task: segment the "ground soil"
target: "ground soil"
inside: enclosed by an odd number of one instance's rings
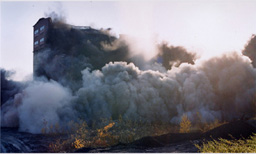
[[[157,153],[162,152],[173,152],[177,153],[182,152],[196,152],[199,150],[195,146],[195,144],[200,144],[205,141],[215,139],[221,138],[230,139],[248,138],[250,136],[254,133],[256,133],[256,128],[255,126],[256,120],[246,120],[248,121],[237,120],[220,126],[209,131],[204,133],[171,133],[159,136],[151,136],[142,138],[129,144],[120,144],[112,147],[102,148],[82,148],[77,150],[76,152],[81,152],[83,153],[88,152],[92,153],[95,152],[99,153],[100,152],[118,152],[127,153],[132,152],[130,153],[138,152],[142,153],[143,152]]]

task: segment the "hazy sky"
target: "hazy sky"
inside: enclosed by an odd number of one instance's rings
[[[15,2],[1,1],[1,67],[10,70],[10,69],[18,71],[15,79],[21,79],[25,76],[32,73],[33,67],[33,26],[38,19],[53,11],[66,17],[67,22],[74,25],[89,25],[96,28],[107,28],[111,27],[113,32],[117,36],[122,33],[138,36],[144,38],[153,38],[160,43],[163,39],[173,45],[182,45],[190,51],[199,53],[202,57],[206,58],[229,51],[235,51],[240,52],[253,33],[256,34],[256,0],[208,0],[204,1],[200,0],[173,0],[171,1],[152,1],[148,2],[142,1],[123,2],[119,1],[86,1],[70,2],[66,1],[50,2],[51,1],[39,2],[32,1],[26,2]]]

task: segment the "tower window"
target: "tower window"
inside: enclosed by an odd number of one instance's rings
[[[37,33],[38,35],[39,30],[38,29],[34,31],[35,36]]]
[[[43,31],[45,27],[46,26],[42,26],[41,28],[40,26],[40,31]]]
[[[36,41],[35,40],[34,45],[38,45],[38,41]]]
[[[41,38],[40,41],[40,43],[44,42],[44,38]]]

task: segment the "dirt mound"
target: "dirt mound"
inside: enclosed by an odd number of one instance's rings
[[[136,146],[152,147],[156,147],[165,146],[169,144],[181,142],[186,141],[195,140],[199,138],[201,134],[199,133],[170,133],[164,135],[158,136],[151,137],[153,136],[147,137],[145,137],[131,143],[131,145]]]
[[[145,137],[133,142],[131,145],[141,146],[148,147],[156,147],[165,146],[169,144],[182,142],[185,141],[190,141],[194,140],[205,139],[207,140],[212,138],[216,139],[219,138],[231,139],[235,138],[238,139],[243,138],[247,138],[250,136],[254,133],[256,133],[256,128],[244,121],[239,120],[222,125],[207,132],[203,133],[172,133],[154,137]]]
[[[231,139],[233,138],[238,139],[243,138],[247,138],[253,134],[254,133],[256,133],[256,128],[249,124],[245,121],[244,121],[238,120],[240,121],[236,121],[225,124],[211,130],[203,134],[202,133],[202,138],[220,138]]]

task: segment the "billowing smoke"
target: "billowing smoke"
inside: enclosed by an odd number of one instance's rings
[[[166,69],[170,69],[174,66],[178,67],[181,63],[185,63],[194,64],[195,58],[196,60],[196,55],[195,53],[191,53],[187,52],[185,48],[178,46],[179,47],[170,46],[169,47],[167,43],[161,43],[163,44],[159,45],[159,52],[160,52],[158,56],[159,60]]]
[[[42,128],[48,128],[57,124],[61,126],[62,128],[66,128],[66,124],[71,120],[76,118],[76,111],[72,108],[71,104],[73,99],[72,93],[69,89],[64,87],[60,84],[52,80],[48,81],[42,77],[39,81],[27,81],[27,83],[22,86],[18,83],[19,86],[15,87],[8,87],[11,88],[17,88],[21,90],[3,104],[1,107],[1,127],[19,127],[21,131],[24,131],[34,133],[40,133]],[[11,80],[7,82],[12,82]]]
[[[14,127],[18,126],[18,119],[17,112],[17,108],[19,105],[17,102],[16,104],[14,100],[16,100],[19,98],[19,94],[25,86],[27,84],[17,82],[10,79],[15,72],[13,71],[8,71],[4,69],[0,68],[1,74],[1,117],[1,126],[10,127]]]
[[[250,40],[249,40],[247,45],[246,45],[244,50],[242,52],[243,54],[249,57],[252,61],[253,66],[256,67],[256,35],[252,35]]]
[[[53,79],[70,88],[77,90],[81,84],[81,70],[88,68],[92,70],[100,69],[106,64],[110,62],[120,61],[131,62],[141,69],[144,70],[155,68],[160,69],[160,67],[155,63],[156,59],[163,58],[163,65],[166,69],[170,69],[172,65],[176,64],[176,66],[182,63],[194,63],[195,55],[188,53],[183,47],[174,47],[163,44],[159,45],[158,50],[159,54],[155,57],[153,59],[145,60],[144,56],[140,54],[134,54],[134,48],[131,47],[129,37],[122,37],[118,38],[112,35],[110,29],[102,29],[98,30],[90,27],[77,27],[65,23],[64,17],[59,17],[54,13],[51,14],[53,20],[53,24],[49,30],[47,42],[49,48],[39,52],[35,56],[38,66],[38,76],[45,76],[49,79]]]
[[[196,65],[183,64],[179,67],[177,67],[164,73],[150,70],[142,71],[131,63],[120,62],[110,63],[103,67],[101,72],[97,70],[91,72],[87,69],[83,71],[83,87],[77,93],[78,99],[77,103],[80,115],[85,119],[110,118],[117,119],[120,114],[125,118],[137,120],[139,119],[147,121],[161,121],[177,123],[183,114],[187,114],[193,122],[198,121],[197,113],[203,115],[205,121],[212,121],[216,119],[223,120],[231,120],[246,115],[251,115],[256,111],[253,107],[253,96],[256,91],[256,70],[252,68],[249,61],[240,55],[233,53],[233,54],[211,59],[200,65]]]
[[[53,126],[57,124],[63,127],[72,119],[74,119],[75,115],[75,111],[71,107],[70,103],[72,102],[72,97],[71,93],[69,89],[65,88],[56,82],[52,80],[48,82],[37,81],[31,82],[29,86],[23,90],[22,95],[22,102],[18,108],[19,126],[21,131],[25,131],[33,133],[41,133],[41,128],[46,127]]]
[[[1,74],[1,102],[1,106],[8,100],[11,98],[14,98],[14,95],[20,92],[22,86],[21,83],[16,82],[9,79],[7,78],[9,78],[16,72],[12,71],[8,71],[4,69],[0,68]]]
[[[109,118],[116,119],[121,115],[124,119],[141,120],[151,122],[159,121],[175,123],[179,122],[182,115],[187,114],[189,118],[193,123],[198,121],[197,113],[201,113],[204,121],[209,122],[216,119],[229,121],[246,115],[251,117],[255,112],[255,102],[253,102],[253,97],[256,91],[256,71],[252,66],[247,58],[235,53],[231,53],[220,57],[214,58],[197,65],[183,64],[165,72],[149,70],[141,70],[132,63],[120,62],[108,63],[100,70],[91,71],[89,67],[82,71],[82,83],[81,88],[73,93],[67,88],[54,81],[36,81],[32,82],[20,93],[16,95],[13,104],[12,112],[15,112],[18,124],[21,130],[39,134],[44,125],[44,121],[47,121],[47,126],[51,124],[58,123],[64,127],[70,120],[83,119],[89,122],[93,120],[97,121],[102,118]],[[3,112],[2,118],[8,118]]]
[[[38,76],[45,76],[49,79],[53,79],[63,84],[63,85],[71,87],[73,89],[77,89],[81,83],[81,70],[88,68],[93,69],[93,70],[102,68],[105,64],[111,61],[132,61],[128,55],[128,48],[125,43],[120,41],[115,37],[109,34],[108,30],[97,30],[90,27],[87,27],[83,29],[80,29],[74,26],[63,23],[63,20],[54,19],[52,26],[49,30],[47,42],[49,46],[49,48],[40,52],[35,55],[39,68],[37,69],[38,73],[37,72]],[[112,47],[112,49],[105,47],[107,46]],[[112,46],[116,45],[115,50]],[[119,42],[117,46],[116,42]]]
[[[252,66],[248,58],[237,53],[231,53],[210,59],[201,63],[194,64],[196,54],[188,53],[183,47],[175,47],[164,44],[159,45],[159,56],[154,59],[162,58],[162,65],[154,60],[145,60],[143,57],[131,55],[129,50],[129,46],[124,40],[114,37],[106,30],[96,30],[91,28],[84,30],[75,28],[59,21],[58,24],[54,24],[50,31],[48,40],[49,48],[36,54],[37,63],[39,66],[37,74],[44,76],[35,79],[35,81],[29,81],[25,84],[18,83],[5,79],[1,79],[6,90],[3,92],[5,104],[1,106],[1,126],[15,127],[19,126],[20,130],[33,133],[40,133],[42,129],[57,124],[62,128],[66,128],[71,120],[77,121],[79,118],[88,122],[97,121],[102,118],[107,118],[118,119],[119,115],[125,119],[136,120],[140,120],[148,122],[160,122],[179,123],[182,116],[186,114],[193,123],[199,122],[198,113],[202,115],[203,122],[210,122],[216,119],[228,121],[241,117],[245,115],[250,117],[256,112],[255,103],[253,98],[256,92],[256,71]],[[6,76],[4,72],[2,76]]]

